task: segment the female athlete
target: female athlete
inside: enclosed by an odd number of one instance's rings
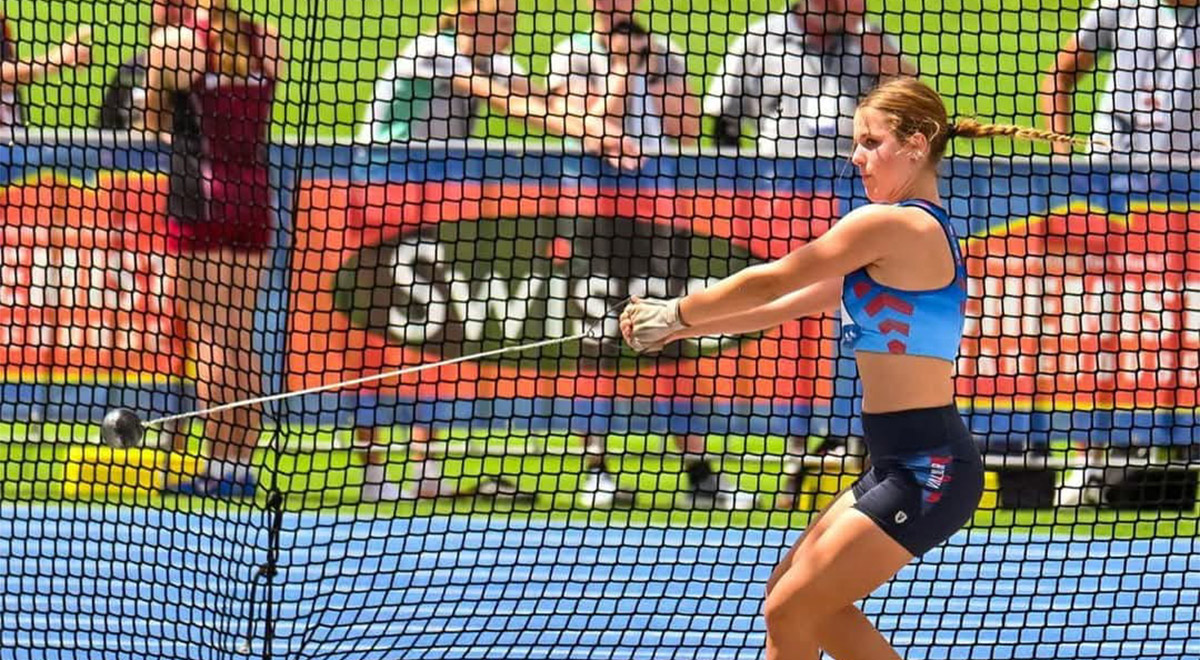
[[[775,262],[746,269],[701,292],[669,301],[637,300],[622,313],[622,334],[636,351],[653,351],[681,337],[756,332],[798,317],[841,310],[843,347],[854,354],[863,386],[862,420],[872,468],[819,515],[774,570],[766,584],[767,659],[816,660],[822,650],[839,660],[900,658],[855,605],[911,561],[947,539],[971,518],[983,491],[983,468],[980,455],[954,404],[953,372],[964,324],[966,274],[960,249],[939,194],[937,166],[951,138],[979,138],[1000,135],[1073,143],[1070,137],[1013,126],[985,125],[969,119],[949,122],[941,96],[916,78],[901,78],[881,84],[862,100],[854,117],[854,162],[871,203],[851,212],[819,238]]]
[[[170,272],[176,279],[176,296],[184,308],[190,351],[196,365],[196,393],[201,409],[262,395],[260,359],[253,347],[254,316],[273,225],[266,150],[267,130],[276,81],[282,65],[276,33],[226,6],[224,0],[166,0],[176,19],[153,32],[147,62],[143,117],[145,128],[169,140],[172,162],[168,199]],[[180,491],[212,496],[241,496],[253,494],[256,480],[250,463],[262,425],[259,408],[244,407],[209,416],[203,429],[209,457],[204,469],[192,480],[179,485]],[[181,451],[186,434],[179,434],[173,448]]]

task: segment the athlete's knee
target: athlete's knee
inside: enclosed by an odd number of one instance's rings
[[[768,634],[780,641],[787,641],[798,644],[811,642],[815,637],[814,625],[822,615],[813,594],[802,588],[796,589],[794,585],[790,585],[786,592],[773,591],[764,601],[763,614]]]
[[[774,645],[786,649],[795,649],[817,646],[816,630],[811,620],[806,620],[809,615],[803,608],[793,608],[779,605],[768,598],[763,613],[767,635]]]

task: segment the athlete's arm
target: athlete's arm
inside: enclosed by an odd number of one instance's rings
[[[706,324],[718,319],[741,314],[770,303],[793,292],[819,282],[838,279],[858,269],[881,259],[895,249],[902,232],[910,231],[907,223],[897,221],[892,206],[867,205],[850,213],[819,238],[774,262],[748,268],[703,291],[692,294],[680,301],[679,314],[687,324]]]
[[[14,61],[6,61],[0,64],[0,85],[11,86],[35,82],[52,74],[63,68],[85,65],[90,61],[90,44],[91,28],[86,26],[81,28],[61,43],[28,60]]]
[[[842,288],[842,277],[837,277],[811,284],[768,303],[744,312],[686,328],[676,339],[715,335],[734,335],[751,333],[774,328],[786,322],[805,317],[834,312],[839,308]]]
[[[171,109],[165,101],[167,94],[173,91],[184,91],[190,89],[193,81],[204,73],[205,59],[204,47],[191,28],[173,26],[156,31],[151,37],[151,45],[147,60],[145,129],[152,132],[159,132],[169,129]]]

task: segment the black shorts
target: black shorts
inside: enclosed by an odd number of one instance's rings
[[[909,410],[882,414],[863,414],[862,419],[866,442],[872,467],[853,484],[852,491],[856,501],[853,506],[870,517],[889,535],[915,556],[919,556],[948,538],[971,519],[983,492],[984,470],[980,453],[954,405],[944,407]]]

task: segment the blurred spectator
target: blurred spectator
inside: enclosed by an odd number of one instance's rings
[[[60,44],[53,46],[43,53],[28,60],[18,60],[16,50],[16,45],[4,14],[0,11],[0,128],[9,128],[21,126],[24,120],[18,86],[35,82],[63,68],[86,65],[90,58],[90,28],[84,27],[79,29]]]
[[[636,165],[639,150],[636,142],[623,139],[620,122],[606,122],[602,116],[591,116],[585,112],[550,115],[544,97],[534,94],[523,72],[508,53],[515,30],[516,0],[466,0],[440,16],[437,35],[420,35],[397,58],[388,72],[377,82],[373,101],[359,133],[360,141],[415,141],[461,139],[471,136],[473,122],[484,105],[513,117],[519,117],[550,134],[583,138],[584,149],[607,156],[616,165]],[[633,162],[622,162],[623,157],[632,158]]]
[[[916,74],[916,66],[901,56],[898,42],[865,17],[865,0],[799,0],[786,12],[769,15],[749,28],[748,33],[731,46],[704,100],[704,114],[716,118],[715,137],[721,146],[737,146],[743,137],[756,136],[759,155],[787,157],[838,154],[848,154],[853,132],[853,116],[858,101],[881,77]],[[754,125],[755,131],[747,135],[746,124]]]
[[[715,456],[707,451],[707,439],[704,435],[690,434],[682,436],[669,436],[669,447],[683,456],[683,490],[679,502],[683,507],[699,509],[740,510],[753,509],[757,503],[753,494],[739,490],[735,480],[719,472],[715,462]],[[584,476],[576,502],[582,508],[606,508],[614,506],[631,506],[634,502],[634,494],[618,487],[618,474],[610,470],[606,436],[589,434],[585,445]]]
[[[497,94],[528,95],[530,88],[526,73],[508,52],[515,29],[516,0],[468,0],[439,17],[438,33],[418,35],[397,57],[375,86],[374,99],[360,130],[360,140],[381,142],[461,139],[470,138],[474,121],[489,101],[485,98],[454,89],[455,76],[481,76],[491,79]]]
[[[1100,54],[1111,53],[1113,71],[1097,99],[1093,119],[1093,137],[1109,142],[1113,150],[1128,153],[1190,153],[1200,150],[1200,87],[1197,83],[1197,50],[1200,46],[1200,22],[1195,0],[1099,0],[1083,13],[1076,34],[1059,50],[1052,70],[1045,76],[1041,89],[1041,110],[1049,119],[1050,129],[1068,135],[1075,129],[1073,95],[1079,78],[1096,69]],[[1070,143],[1055,147],[1061,151],[1070,151]]]
[[[641,140],[643,147],[658,149],[664,137],[678,140],[683,144],[695,144],[700,134],[700,100],[689,87],[686,79],[687,67],[684,51],[664,35],[649,33],[633,20],[634,0],[595,0],[594,5],[592,31],[574,34],[557,45],[551,58],[549,80],[551,111],[561,113],[584,114],[599,98],[605,115],[621,122],[626,136]]]
[[[276,32],[225,5],[223,0],[169,0],[170,17],[152,32],[147,53],[139,119],[147,130],[171,144],[172,160],[168,196],[167,272],[175,278],[177,300],[183,309],[190,356],[195,360],[198,407],[205,408],[262,396],[261,361],[253,345],[257,300],[271,236],[273,216],[267,162],[267,133],[276,82],[283,66]],[[257,480],[251,462],[262,428],[261,408],[247,406],[208,415],[203,428],[208,457],[202,472],[183,484],[167,484],[181,492],[212,496],[246,496],[254,494]],[[173,437],[173,449],[186,449],[185,431]]]
[[[97,124],[101,129],[120,130],[143,129],[145,125],[143,113],[145,104],[145,93],[149,48],[138,51],[119,67],[104,92]],[[152,33],[172,25],[184,25],[194,18],[194,10],[183,0],[153,0],[150,27]]]

